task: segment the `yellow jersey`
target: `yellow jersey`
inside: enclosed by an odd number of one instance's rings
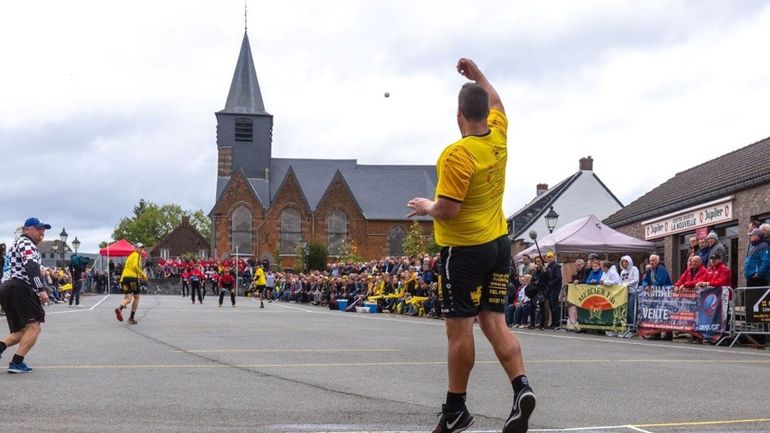
[[[126,260],[123,271],[121,275],[120,282],[122,282],[125,277],[134,278],[147,279],[142,269],[140,252],[135,251],[130,254]]]
[[[254,284],[257,286],[262,286],[266,285],[266,277],[263,269],[261,266],[257,266],[255,272],[253,279]]]
[[[436,164],[438,180],[435,199],[442,198],[461,203],[460,210],[454,218],[447,220],[434,219],[434,232],[436,244],[443,246],[471,246],[486,243],[507,234],[507,225],[502,206],[507,159],[507,119],[504,113],[495,109],[491,109],[488,118],[489,133],[483,136],[467,136],[448,146],[441,154]]]

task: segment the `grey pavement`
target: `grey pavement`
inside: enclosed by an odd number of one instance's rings
[[[120,296],[85,296],[83,309],[50,306],[40,341],[26,359],[34,371],[23,375],[0,374],[0,433],[33,432],[405,432],[431,431],[446,391],[445,334],[442,320],[338,312],[315,306],[273,303],[260,310],[256,301],[238,297],[238,308],[216,306],[216,299],[208,295],[201,306],[176,296],[143,296],[137,325],[116,322],[113,311]],[[770,432],[770,352],[672,342],[630,340],[558,331],[514,331],[522,345],[529,377],[539,401],[529,431],[632,432]],[[468,392],[468,406],[477,419],[469,432],[499,432],[511,405],[512,389],[481,332],[476,330],[476,362]],[[13,349],[4,352],[3,364],[13,355]]]

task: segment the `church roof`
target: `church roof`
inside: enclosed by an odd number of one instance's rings
[[[225,107],[221,112],[234,113],[267,115],[264,105],[251,52],[248,36],[245,31],[238,59],[233,76]]]
[[[356,160],[328,159],[296,159],[272,158],[268,181],[258,178],[249,178],[250,184],[265,207],[269,207],[290,169],[293,171],[311,210],[317,209],[320,201],[331,183],[338,170],[343,177],[366,218],[372,220],[404,220],[409,210],[406,207],[407,201],[416,196],[434,198],[437,177],[434,166],[410,165],[359,165]],[[217,200],[229,182],[230,177],[217,177]]]

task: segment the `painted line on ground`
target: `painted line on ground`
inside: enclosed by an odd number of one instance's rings
[[[92,311],[103,302],[110,297],[110,294],[107,294],[100,300],[94,305],[87,309],[79,309],[60,311],[56,311],[50,312],[46,311],[46,315],[64,314],[77,313]],[[58,303],[53,305],[59,305]]]
[[[427,366],[446,365],[446,361],[391,361],[387,362],[330,363],[299,363],[289,364],[285,363],[269,364],[239,364],[225,365],[212,363],[208,364],[139,364],[133,365],[129,364],[117,365],[60,365],[38,366],[42,369],[76,369],[99,368],[103,369],[122,368],[156,368],[160,369],[173,368],[289,368],[305,368],[312,367],[316,368],[327,367],[370,367],[377,366],[381,367],[396,366]],[[599,362],[615,363],[620,362],[648,362],[648,360],[591,360],[557,360],[527,361],[528,364],[543,364],[588,363],[595,364]],[[751,360],[732,361],[738,364],[763,364],[766,362]],[[486,360],[484,361],[476,361],[477,365],[497,365],[499,360]],[[689,361],[671,360],[659,362],[682,363]],[[709,363],[730,363],[730,361],[709,361]],[[654,427],[659,425],[644,425],[638,424],[637,427]]]
[[[675,427],[698,426],[717,425],[740,424],[763,423],[770,423],[770,418],[757,418],[755,419],[720,420],[704,421],[674,422],[643,424],[634,424],[635,427],[643,427],[647,428],[652,427]]]
[[[625,427],[627,428],[641,433],[653,433],[653,432],[636,427],[636,426],[629,425]]]
[[[271,306],[273,305],[289,309],[296,310],[309,313],[315,313],[315,311],[303,308],[297,307],[293,305],[285,305],[285,303],[281,302],[269,302],[266,304]],[[252,297],[251,296],[250,300],[254,302],[258,302],[258,300]]]
[[[217,352],[226,353],[236,353],[240,352],[253,353],[302,353],[306,352],[315,353],[366,352],[401,352],[401,349],[196,349],[191,350],[177,350],[172,352],[185,353],[213,353]]]

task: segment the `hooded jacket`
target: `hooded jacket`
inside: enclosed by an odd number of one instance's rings
[[[675,286],[689,288],[694,288],[697,283],[701,282],[706,280],[707,272],[706,268],[701,265],[694,273],[691,267],[687,268],[682,274],[675,284]]]
[[[628,267],[620,271],[621,284],[627,284],[629,294],[630,293],[636,293],[636,290],[639,284],[639,280],[640,278],[638,269],[634,266],[633,261],[630,256],[626,255],[621,258],[621,262],[625,259],[628,263]]]

